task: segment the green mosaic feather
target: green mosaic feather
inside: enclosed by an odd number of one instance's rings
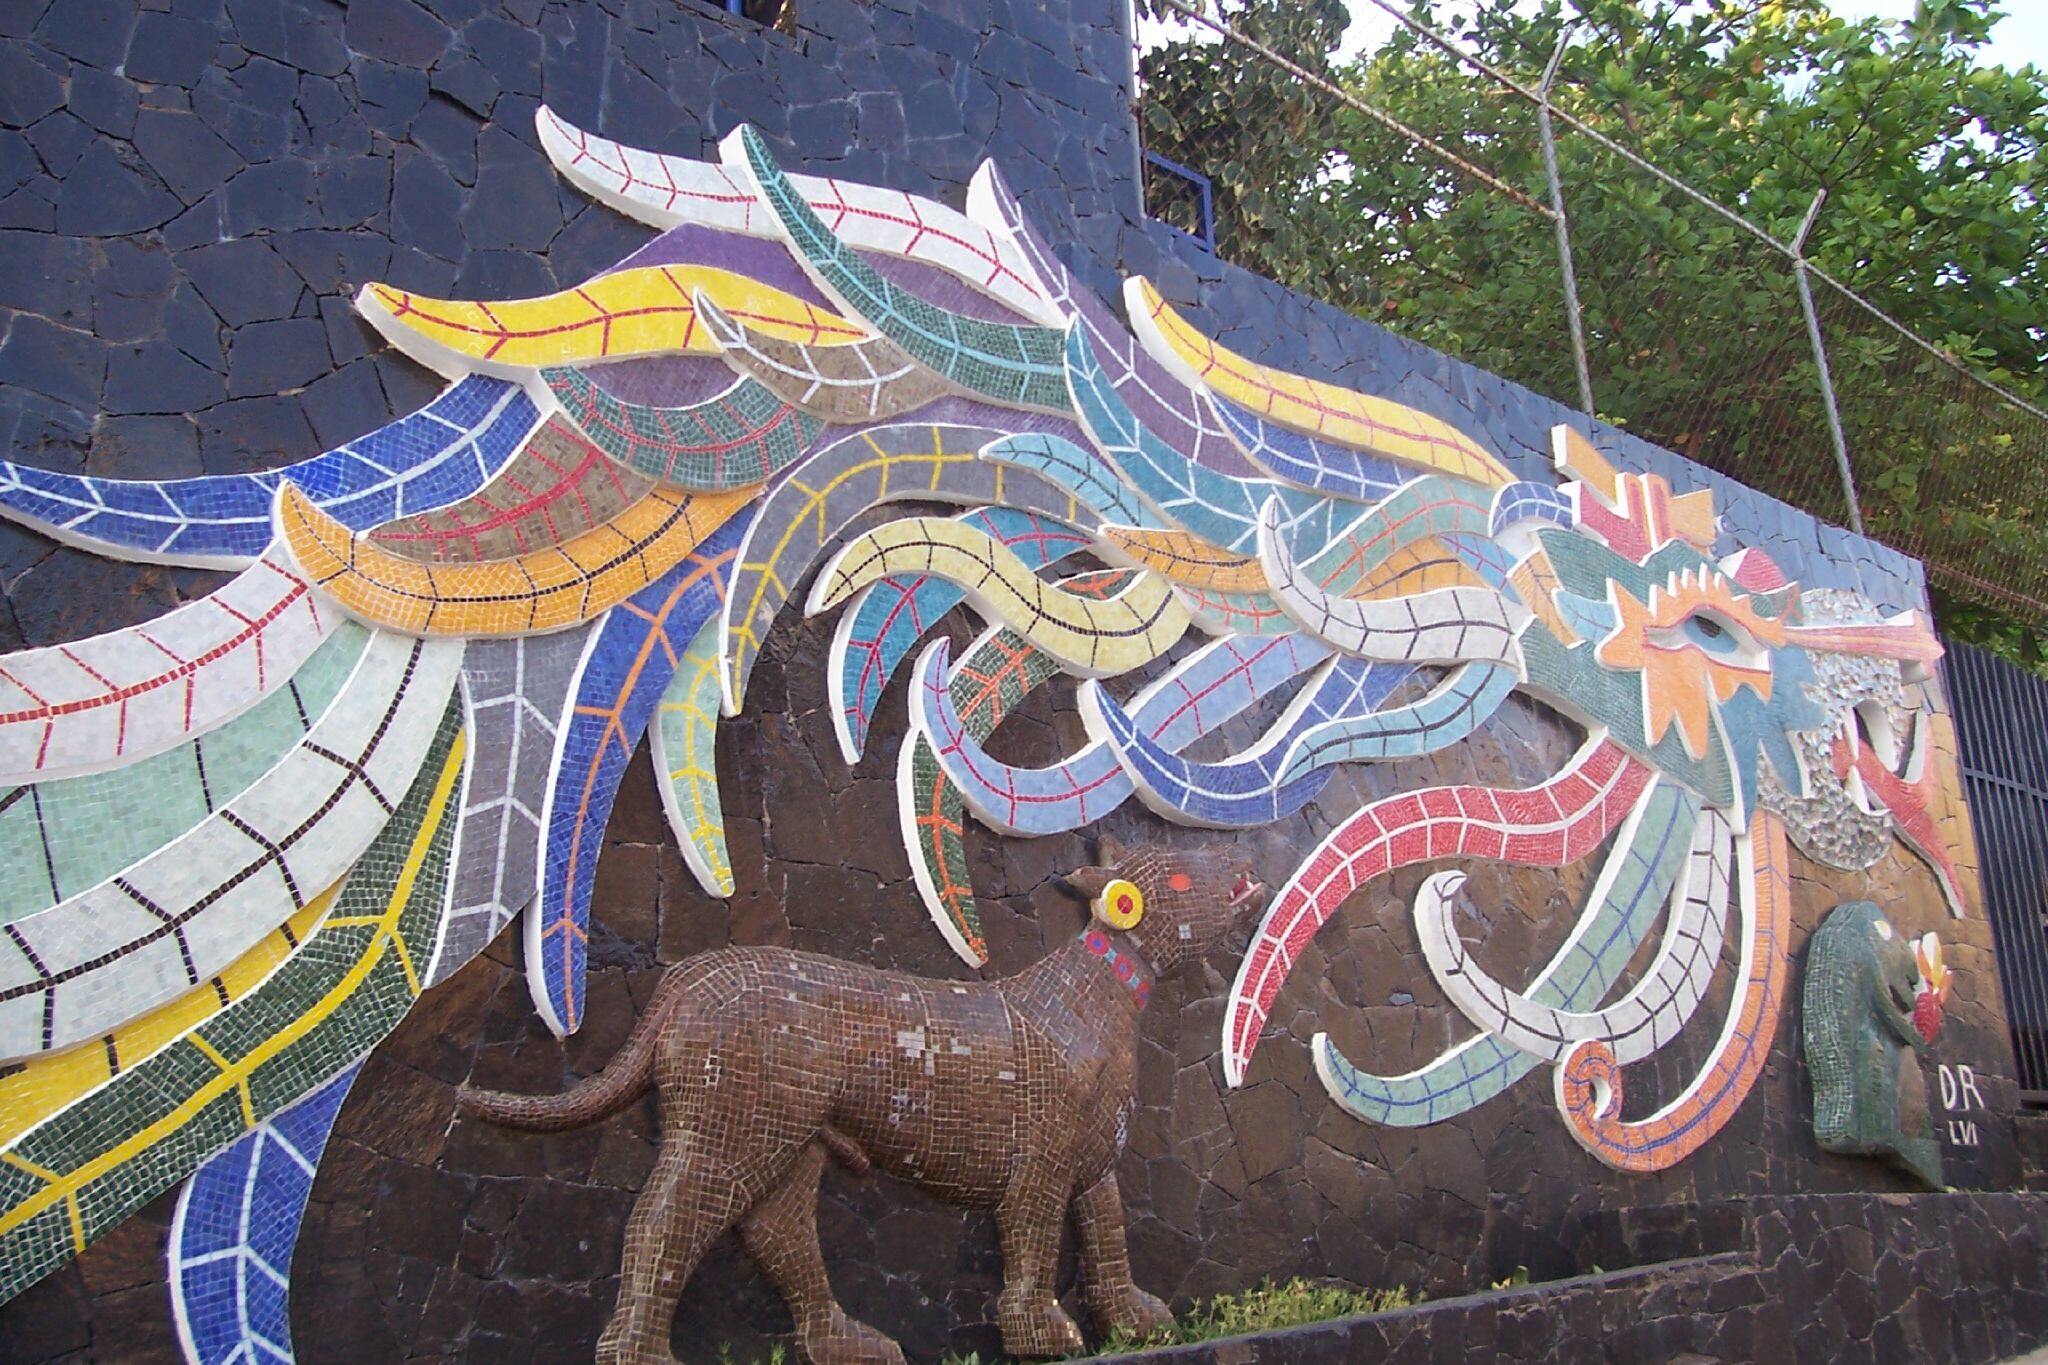
[[[356,1061],[395,1027],[416,999],[441,910],[459,803],[461,705],[452,701],[411,790],[347,879],[329,914],[305,944],[256,989],[176,1041],[26,1133],[0,1153],[0,1303],[35,1283],[97,1238],[191,1174],[204,1160]]]
[[[1006,404],[1062,413],[1072,410],[1065,372],[1063,332],[1051,328],[990,322],[954,313],[907,292],[884,278],[830,230],[789,182],[758,135],[744,125],[734,133],[740,147],[725,146],[728,163],[740,159],[759,182],[765,202],[776,215],[797,252],[827,289],[840,297],[851,311],[918,361],[963,390]]]
[[[612,460],[665,482],[695,491],[726,491],[762,482],[800,458],[823,428],[823,422],[780,399],[761,384],[745,377],[700,403],[668,408],[627,403],[597,386],[584,371],[567,367],[543,368],[540,375],[577,429]]]
[[[173,843],[247,789],[298,744],[339,693],[368,644],[369,632],[349,621],[313,653],[286,684],[225,725],[167,751],[117,769],[0,790],[0,924],[18,920],[83,891]]]

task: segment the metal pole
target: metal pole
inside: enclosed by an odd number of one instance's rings
[[[1127,81],[1128,107],[1132,117],[1132,155],[1131,172],[1139,201],[1138,207],[1140,220],[1149,215],[1145,161],[1145,133],[1139,107],[1141,100],[1141,58],[1138,46],[1138,0],[1132,0],[1123,8],[1127,23],[1126,50],[1128,58]]]
[[[1590,416],[1595,412],[1566,212],[1557,162],[1549,96],[1557,70],[1575,24],[1567,24],[1561,33],[1543,76],[1536,105],[1541,146],[1548,184],[1556,241],[1560,260],[1570,342],[1579,392],[1581,410]]]
[[[1792,243],[1794,276],[1817,368],[1820,390],[1846,504],[1850,529],[1860,536],[1865,534],[1846,441],[1838,412],[1830,368],[1809,285],[1803,246],[1828,192],[1823,188],[1817,192]]]

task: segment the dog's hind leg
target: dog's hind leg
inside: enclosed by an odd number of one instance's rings
[[[1115,1173],[1111,1170],[1079,1194],[1073,1204],[1080,1237],[1083,1287],[1098,1328],[1105,1336],[1141,1339],[1174,1323],[1171,1313],[1163,1302],[1135,1285],[1128,1259],[1123,1207]]]
[[[642,1191],[627,1225],[619,1299],[596,1350],[597,1365],[659,1365],[673,1360],[669,1339],[679,1295],[708,1246],[737,1220],[761,1185],[746,1190],[731,1168],[713,1163],[699,1148],[699,1134],[672,1134],[662,1145],[655,1167]]]
[[[818,1238],[816,1209],[826,1146],[815,1140],[802,1151],[783,1179],[750,1209],[739,1227],[743,1242],[757,1264],[785,1298],[795,1321],[799,1350],[809,1365],[905,1365],[902,1351],[891,1339],[847,1316],[832,1294]]]

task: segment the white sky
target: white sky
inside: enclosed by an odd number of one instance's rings
[[[1992,40],[1982,51],[1984,61],[2015,68],[2030,63],[2048,68],[2048,0],[2005,0],[2006,15],[1993,30]],[[1351,0],[1352,20],[1339,51],[1345,58],[1380,45],[1396,26],[1395,19],[1366,0]],[[1832,0],[1831,9],[1846,18],[1857,19],[1871,16],[1901,21],[1912,15],[1916,0]],[[1140,26],[1140,46],[1151,46],[1157,35],[1171,30],[1148,21]]]

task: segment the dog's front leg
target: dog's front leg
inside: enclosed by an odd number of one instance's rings
[[[1081,1352],[1084,1344],[1077,1325],[1059,1304],[1053,1290],[1066,1203],[1073,1175],[1044,1158],[1029,1159],[1011,1182],[996,1215],[1005,1264],[1005,1286],[998,1300],[998,1320],[1007,1353],[1020,1357],[1063,1357]]]
[[[1123,1207],[1116,1175],[1111,1170],[1077,1196],[1073,1204],[1081,1242],[1083,1288],[1098,1329],[1107,1337],[1142,1339],[1173,1325],[1172,1313],[1160,1299],[1135,1285],[1128,1258]]]

